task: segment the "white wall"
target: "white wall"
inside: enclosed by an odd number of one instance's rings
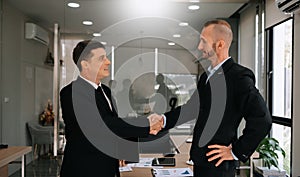
[[[300,103],[300,56],[300,50],[296,50],[300,48],[300,14],[296,14],[294,20],[294,48],[293,79],[293,126],[292,130],[293,134],[292,135],[293,139],[292,148],[292,173],[293,177],[297,177],[300,176],[300,145],[300,111],[299,107]]]
[[[2,121],[2,98],[3,100],[2,93],[2,84],[3,86],[2,79],[2,69],[0,71],[0,100],[1,98],[0,103],[0,143],[2,143],[2,127],[1,129]],[[0,44],[0,68],[2,68],[2,42]],[[3,9],[2,0],[0,0],[0,10],[2,13]],[[0,19],[0,33],[1,35],[2,33],[2,22]],[[3,15],[1,12],[0,14],[0,18],[1,20]],[[2,34],[1,36],[0,34],[0,41],[2,41]]]
[[[35,100],[36,96],[36,82],[37,77],[35,73],[37,68],[42,68],[52,73],[52,68],[44,65],[44,61],[47,54],[47,46],[32,40],[28,40],[24,38],[24,23],[31,20],[14,8],[6,1],[3,2],[2,31],[2,56],[1,73],[2,77],[1,84],[1,113],[2,121],[0,127],[2,133],[1,138],[1,143],[6,143],[10,146],[23,145],[29,145],[25,123],[34,119],[38,120],[37,113],[34,111],[38,108],[34,105],[41,105]],[[9,172],[10,174],[18,168],[20,168],[20,165],[9,165]],[[44,85],[45,88],[38,88],[38,90],[48,89],[49,85]],[[3,98],[8,98],[9,100],[5,103]],[[32,156],[28,156],[28,160],[30,160]],[[43,72],[40,77],[43,77]]]

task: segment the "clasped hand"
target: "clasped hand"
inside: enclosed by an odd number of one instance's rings
[[[163,116],[156,114],[150,114],[152,115],[148,116],[148,118],[150,126],[150,130],[149,134],[155,135],[163,128],[164,122]]]

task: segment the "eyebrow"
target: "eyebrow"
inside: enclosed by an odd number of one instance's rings
[[[202,36],[200,36],[200,40],[203,40],[205,43],[207,41],[206,38],[205,38]]]

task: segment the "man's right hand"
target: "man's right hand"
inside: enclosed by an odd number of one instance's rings
[[[149,134],[155,135],[162,129],[164,124],[164,120],[162,116],[157,114],[150,114],[152,115],[148,116],[148,118],[150,126],[150,130]]]

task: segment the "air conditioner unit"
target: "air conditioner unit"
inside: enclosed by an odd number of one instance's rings
[[[43,44],[48,45],[49,43],[49,38],[48,34],[49,35],[47,31],[37,25],[33,23],[26,23],[25,26],[25,38],[28,39],[33,39],[37,41],[42,43]]]
[[[295,13],[295,12],[300,10],[300,0],[276,0],[275,2],[277,7],[283,12],[287,14]]]

